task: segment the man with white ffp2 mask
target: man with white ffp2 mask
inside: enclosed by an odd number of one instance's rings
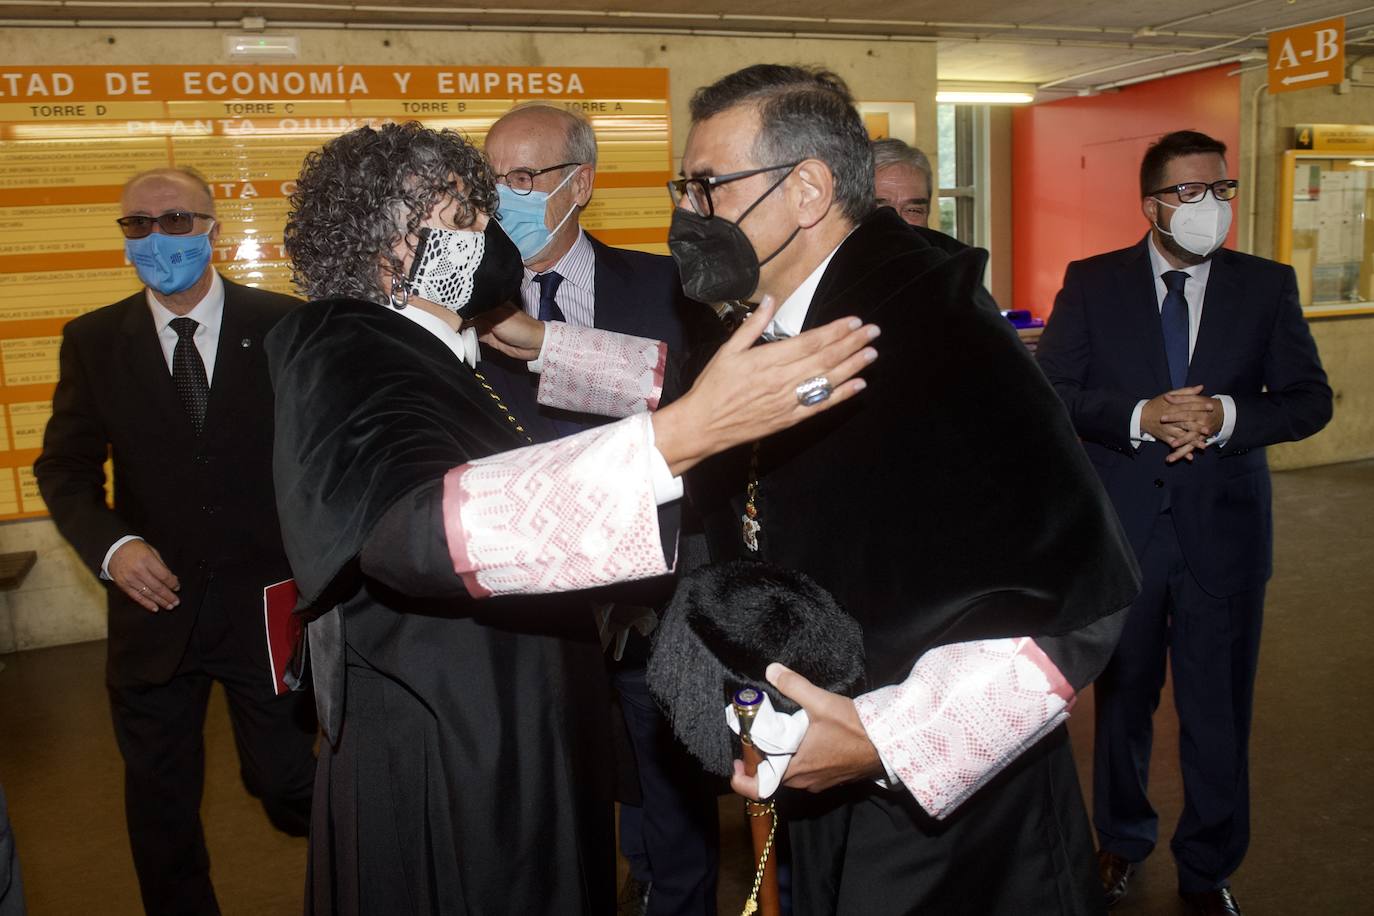
[[[1247,747],[1265,587],[1272,565],[1270,486],[1264,446],[1313,435],[1332,417],[1332,395],[1300,306],[1295,272],[1288,266],[1224,248],[1238,183],[1227,176],[1224,144],[1196,131],[1178,131],[1162,138],[1146,152],[1141,167],[1142,210],[1151,232],[1135,246],[1070,264],[1037,353],[1038,362],[1057,390],[1126,530],[1142,571],[1142,585],[1112,659],[1095,683],[1094,821],[1099,843],[1099,873],[1109,905],[1124,895],[1135,868],[1156,846],[1158,819],[1145,794],[1151,747],[1151,720],[1168,667],[1172,674],[1185,796],[1184,809],[1170,845],[1177,869],[1179,892],[1199,915],[1240,913],[1228,879],[1242,862],[1249,836]]]

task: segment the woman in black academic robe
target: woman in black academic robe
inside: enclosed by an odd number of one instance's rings
[[[739,443],[751,432],[784,428],[817,411],[799,405],[792,388],[808,377],[825,374],[835,384],[834,405],[860,390],[849,379],[865,362],[866,331],[840,322],[781,347],[748,349],[768,318],[767,309],[742,329],[687,395],[652,417],[665,372],[661,344],[615,335],[597,342],[600,378],[622,363],[626,391],[648,390],[635,416],[546,445],[531,446],[507,403],[474,366],[475,341],[463,322],[511,298],[522,274],[518,253],[487,215],[496,207],[494,180],[475,149],[458,135],[410,124],[353,130],[310,156],[298,181],[285,237],[298,285],[313,301],[282,321],[267,342],[277,396],[275,473],[284,537],[306,615],[310,664],[325,734],[316,785],[307,909],[315,913],[606,913],[614,893],[604,670],[586,602],[529,593],[566,591],[671,571],[676,532],[660,529],[655,506],[673,498],[678,475],[702,457]],[[522,359],[541,354],[546,366],[587,352],[589,341],[514,313],[488,311],[487,343]],[[564,372],[549,398],[578,398],[576,373]]]

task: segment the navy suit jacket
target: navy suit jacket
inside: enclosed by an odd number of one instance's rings
[[[1300,306],[1294,269],[1273,261],[1225,249],[1214,253],[1186,385],[1204,385],[1204,395],[1226,394],[1235,400],[1237,418],[1229,443],[1194,452],[1194,460],[1165,464],[1170,448],[1156,441],[1132,447],[1129,425],[1135,405],[1171,389],[1147,237],[1135,246],[1071,263],[1037,352],[1038,362],[1068,408],[1075,427],[1120,516],[1137,556],[1141,554],[1167,492],[1179,540],[1193,575],[1207,592],[1222,598],[1264,584],[1272,569],[1271,490],[1264,446],[1300,439],[1319,431],[1332,416],[1332,393]]]

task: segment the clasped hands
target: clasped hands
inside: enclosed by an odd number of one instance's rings
[[[1141,413],[1140,423],[1142,430],[1169,446],[1172,450],[1165,460],[1170,464],[1183,460],[1193,461],[1194,452],[1207,448],[1207,440],[1222,429],[1225,419],[1225,410],[1222,400],[1202,394],[1204,386],[1196,385],[1166,392],[1146,402]]]
[[[812,792],[819,792],[837,785],[884,776],[884,767],[858,716],[853,700],[817,687],[803,676],[777,663],[771,663],[766,670],[766,678],[778,691],[801,706],[807,713],[809,724],[800,745],[787,766],[782,785]],[[759,800],[759,786],[757,777],[745,775],[743,761],[735,760],[731,789],[746,798]]]

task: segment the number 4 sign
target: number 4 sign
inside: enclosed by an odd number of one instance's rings
[[[1344,58],[1345,30],[1343,17],[1333,19],[1270,33],[1268,48],[1268,89],[1271,94],[1340,83],[1344,77]]]

